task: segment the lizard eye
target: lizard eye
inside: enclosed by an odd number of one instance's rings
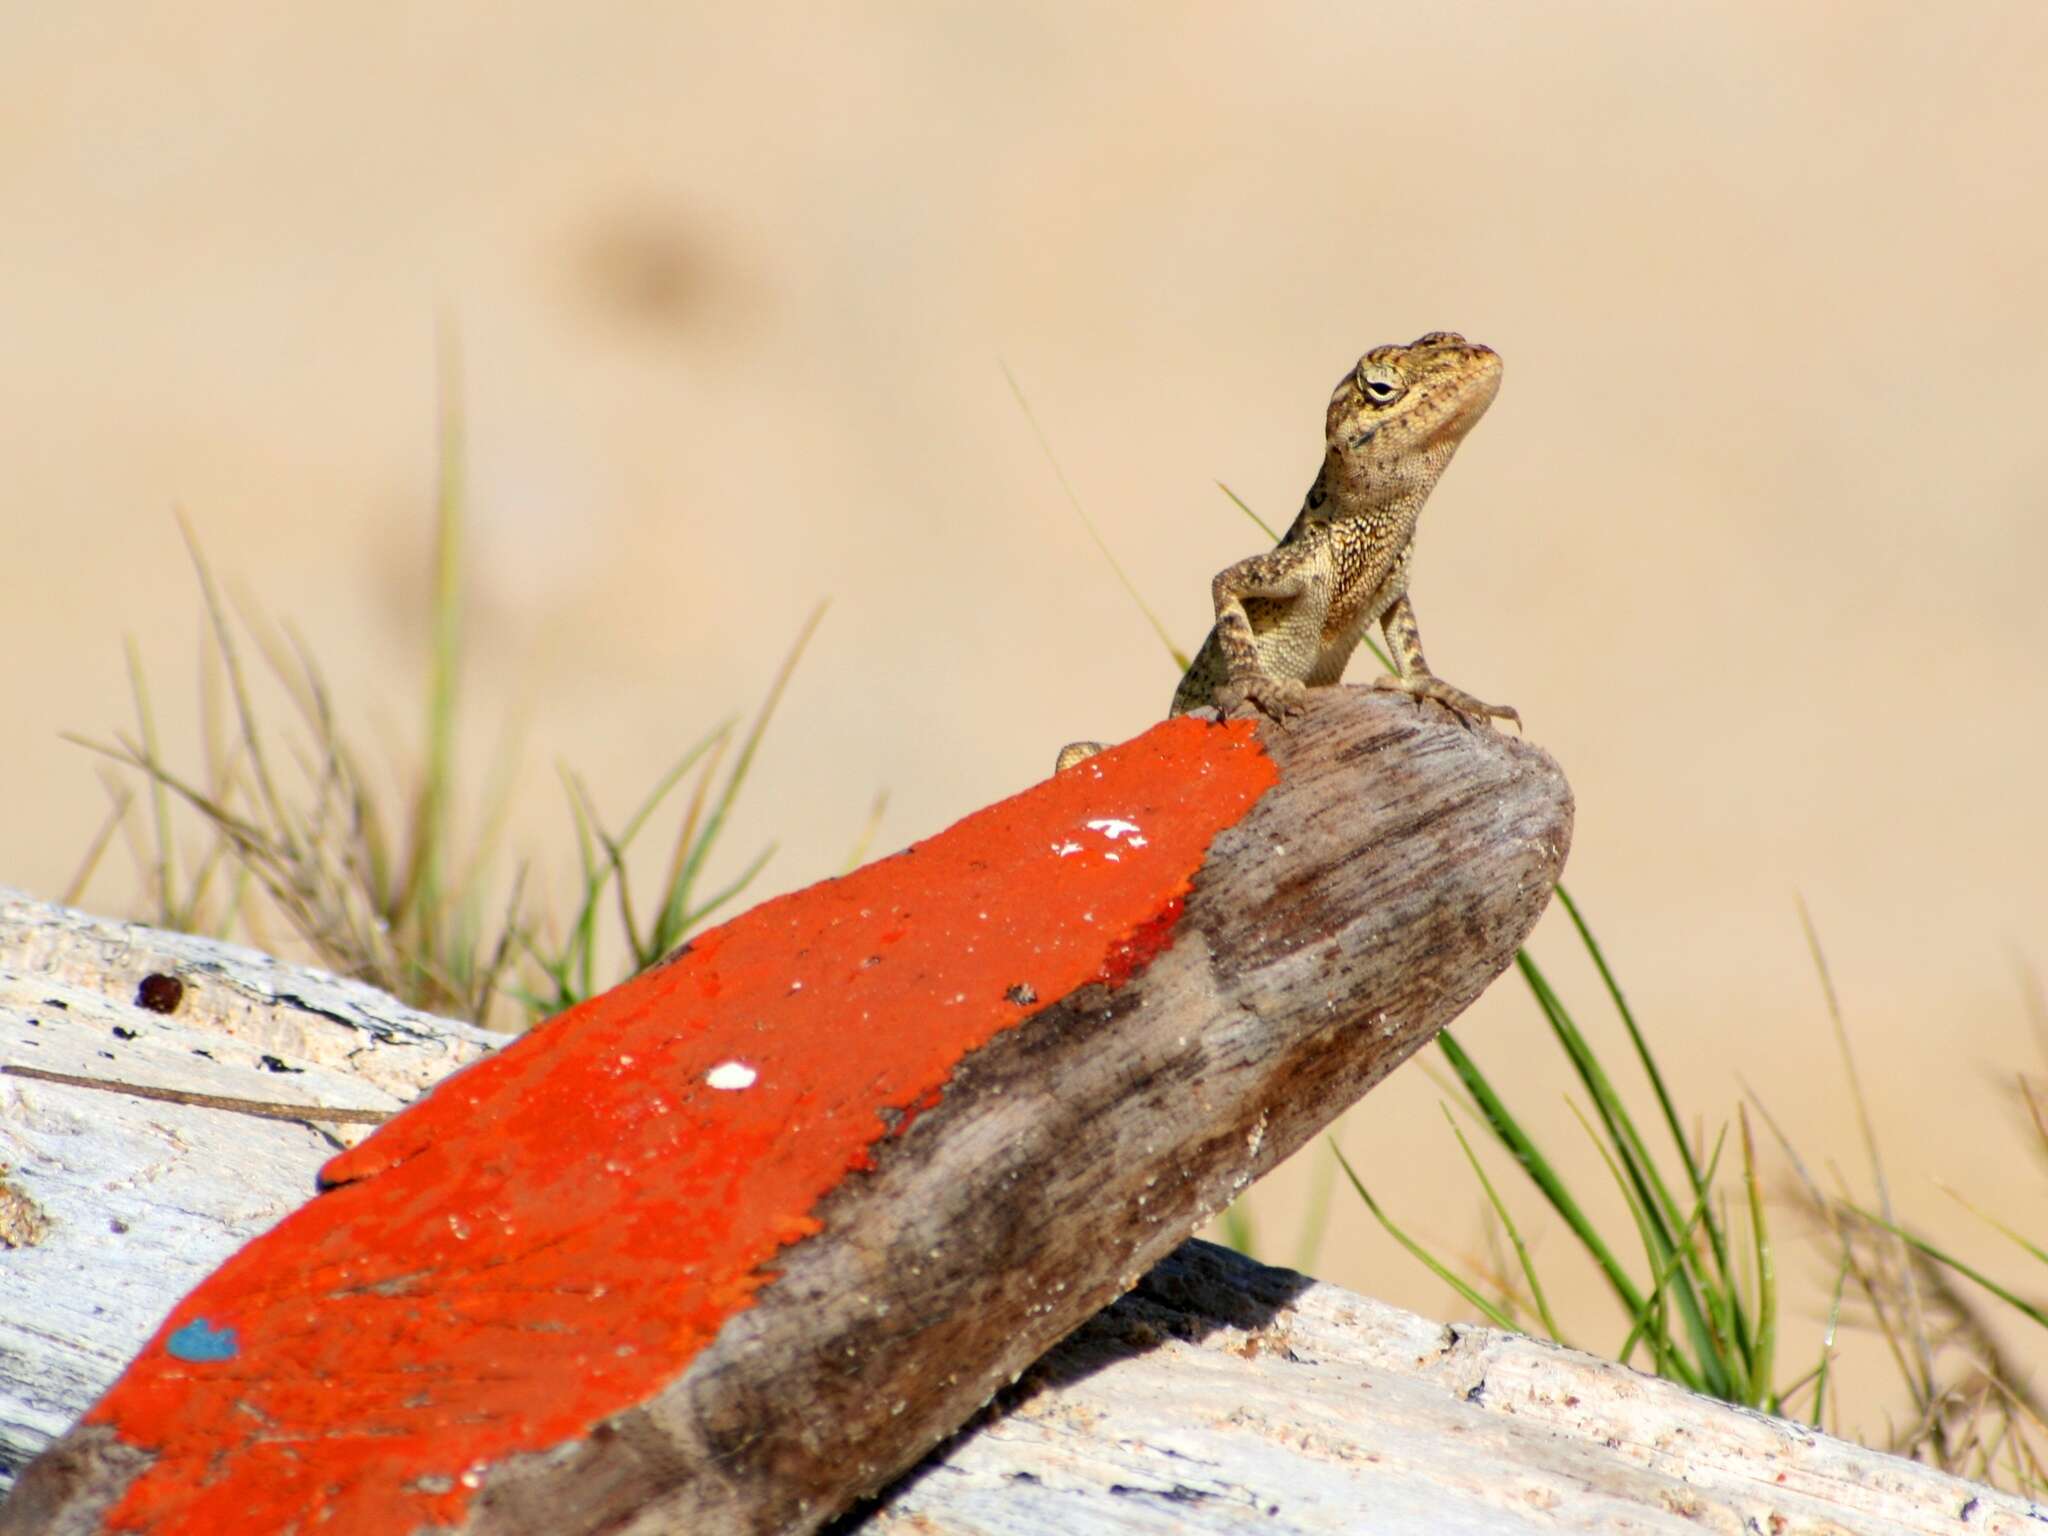
[[[1405,392],[1405,382],[1386,366],[1361,363],[1356,374],[1358,387],[1367,400],[1380,405],[1390,404]]]

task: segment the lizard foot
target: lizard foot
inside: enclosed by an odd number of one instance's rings
[[[1068,744],[1061,749],[1056,760],[1055,773],[1063,772],[1079,763],[1099,754],[1103,749],[1101,743],[1089,741],[1079,741]]]
[[[1512,720],[1519,729],[1521,724],[1519,714],[1513,707],[1489,704],[1431,674],[1403,677],[1384,675],[1374,678],[1372,685],[1375,689],[1404,692],[1418,700],[1431,699],[1445,706],[1468,724],[1475,720],[1489,723],[1492,718]]]
[[[1241,681],[1226,681],[1215,689],[1213,699],[1220,715],[1227,717],[1237,713],[1248,703],[1274,720],[1283,722],[1288,716],[1301,713],[1305,708],[1306,685],[1300,679],[1256,675]]]

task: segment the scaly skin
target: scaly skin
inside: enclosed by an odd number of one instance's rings
[[[1498,390],[1502,366],[1495,352],[1453,333],[1434,332],[1406,346],[1386,345],[1366,353],[1333,391],[1327,415],[1325,460],[1298,516],[1278,546],[1224,569],[1213,581],[1216,622],[1174,694],[1170,715],[1212,705],[1227,715],[1249,704],[1279,720],[1301,709],[1306,688],[1336,684],[1370,624],[1380,623],[1399,673],[1373,684],[1439,702],[1467,719],[1520,718],[1513,708],[1486,703],[1435,676],[1426,663],[1407,583],[1415,533],[1424,502],[1465,436],[1483,415]],[[1062,770],[1100,750],[1097,743],[1079,742],[1060,752]]]

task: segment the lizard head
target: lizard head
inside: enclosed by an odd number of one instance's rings
[[[1502,362],[1492,349],[1451,332],[1432,332],[1409,344],[1380,346],[1366,353],[1333,391],[1327,418],[1328,467],[1358,488],[1394,497],[1426,495],[1465,435],[1486,411],[1499,387]]]

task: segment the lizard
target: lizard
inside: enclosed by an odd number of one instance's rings
[[[1249,704],[1279,721],[1303,708],[1306,688],[1335,685],[1369,626],[1380,623],[1398,673],[1375,678],[1373,686],[1437,701],[1466,719],[1520,719],[1512,707],[1486,703],[1433,674],[1425,659],[1408,582],[1417,524],[1424,502],[1463,439],[1483,415],[1498,391],[1502,368],[1497,352],[1452,332],[1431,332],[1406,345],[1382,345],[1365,353],[1334,389],[1327,411],[1325,459],[1297,517],[1275,548],[1225,567],[1212,581],[1215,623],[1173,695],[1170,716],[1212,705],[1226,717]],[[1060,751],[1057,772],[1101,751],[1099,742],[1075,742]]]

